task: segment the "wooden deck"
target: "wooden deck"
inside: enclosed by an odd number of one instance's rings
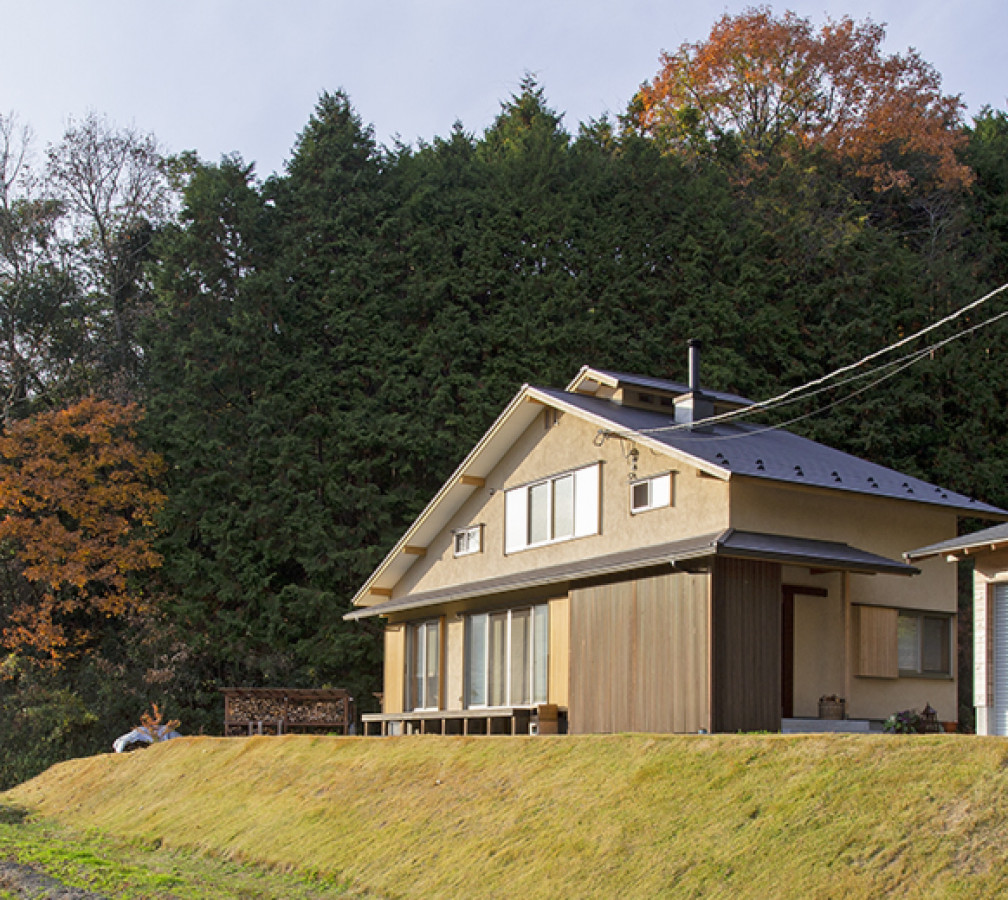
[[[466,735],[509,735],[556,734],[559,730],[558,724],[566,722],[566,710],[558,710],[555,705],[541,704],[537,706],[504,707],[460,710],[429,710],[394,713],[363,714],[362,718],[363,734],[367,736],[382,736],[416,734]]]

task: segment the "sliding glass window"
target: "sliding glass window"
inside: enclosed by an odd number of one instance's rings
[[[410,625],[407,660],[409,708],[414,710],[425,709],[437,709],[439,705],[440,667],[440,624],[437,619]]]
[[[491,707],[524,706],[546,701],[548,688],[548,608],[545,603],[534,606],[495,612],[473,614],[468,617],[466,647],[467,707]]]

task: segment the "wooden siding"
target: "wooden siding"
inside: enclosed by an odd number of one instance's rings
[[[674,573],[575,589],[571,591],[570,612],[571,657],[569,695],[569,729],[575,733],[617,732],[622,731],[693,732],[709,728],[707,663],[708,579],[705,575]]]
[[[561,707],[568,707],[569,697],[570,632],[569,598],[565,597],[550,600],[548,605],[549,617],[549,641],[548,702]]]
[[[852,608],[854,612],[854,629],[857,642],[855,675],[863,677],[898,679],[898,638],[897,634],[898,610],[893,608],[856,605]]]
[[[781,617],[782,595],[781,566],[775,563],[736,559],[717,559],[714,565],[711,606],[711,697],[713,730],[720,732],[751,731],[779,731],[781,723]]]
[[[386,626],[384,641],[384,657],[383,712],[390,713],[398,713],[404,710],[405,665],[406,643],[406,624],[398,624]]]

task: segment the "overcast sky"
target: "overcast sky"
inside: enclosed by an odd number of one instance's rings
[[[722,12],[736,13],[753,4],[702,0],[367,0],[161,0],[0,0],[0,114],[14,113],[35,131],[37,151],[60,136],[67,118],[95,110],[122,124],[153,132],[168,151],[194,150],[210,162],[235,151],[255,163],[260,177],[281,170],[321,91],[344,89],[364,121],[373,125],[378,142],[388,144],[397,136],[410,143],[448,133],[456,119],[477,135],[487,128],[527,71],[534,74],[571,132],[584,120],[622,111],[639,84],[657,73],[660,51],[704,38]],[[845,15],[887,24],[886,53],[915,48],[942,73],[945,92],[962,95],[972,114],[985,105],[1008,108],[1007,0],[847,0],[775,4],[777,13],[789,8],[817,24]]]

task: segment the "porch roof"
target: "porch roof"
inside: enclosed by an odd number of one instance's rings
[[[995,551],[1008,546],[1008,524],[1003,524],[907,552],[903,555],[907,560],[916,561],[945,554],[952,560],[986,551]]]
[[[353,620],[489,596],[494,594],[598,577],[662,565],[674,566],[717,556],[770,561],[835,571],[847,571],[865,574],[890,574],[913,575],[920,571],[915,567],[841,543],[788,536],[728,529],[721,532],[500,576],[479,581],[411,594],[347,613],[343,619]]]

